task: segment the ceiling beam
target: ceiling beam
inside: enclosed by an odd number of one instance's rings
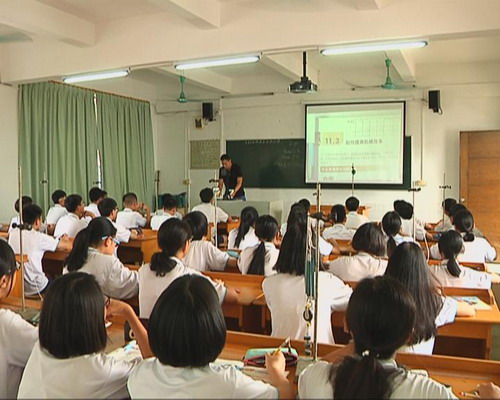
[[[216,0],[147,0],[151,3],[168,12],[171,12],[201,28],[206,29],[216,29],[220,27],[220,20],[221,8],[220,3]]]
[[[34,0],[2,0],[0,10],[0,24],[5,25],[28,34],[52,37],[65,42],[79,46],[93,46],[96,42],[96,29],[93,23]]]
[[[297,54],[285,54],[266,55],[262,55],[261,62],[279,73],[292,80],[299,80],[303,73],[303,68],[302,55],[298,56]],[[311,65],[308,58],[307,65],[307,75],[314,83],[318,83],[318,70]]]
[[[415,82],[416,78],[415,69],[415,63],[413,58],[409,52],[404,50],[396,50],[392,51],[386,51],[387,56],[392,60],[392,64],[404,82]]]
[[[185,71],[184,74],[186,78],[186,83],[200,87],[207,90],[215,91],[220,94],[230,94],[232,87],[232,79],[213,72],[207,69],[201,69],[199,70],[193,70]],[[182,74],[173,67],[159,67],[158,70],[172,76],[178,76]]]
[[[380,10],[383,6],[384,1],[382,0],[351,0],[351,3],[359,10]]]

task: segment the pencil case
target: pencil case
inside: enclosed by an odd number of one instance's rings
[[[256,349],[251,349],[247,350],[243,360],[244,364],[250,366],[261,367],[265,367],[265,353],[273,353],[278,348],[258,348]],[[282,348],[281,351],[285,357],[286,367],[292,366],[296,364],[298,359],[298,352],[294,349]]]

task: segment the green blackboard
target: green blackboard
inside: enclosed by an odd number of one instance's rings
[[[305,183],[305,139],[258,139],[256,140],[238,140],[226,142],[226,153],[231,156],[232,160],[242,168],[244,180],[244,187],[253,188],[310,188],[316,185]],[[356,189],[386,189],[390,190],[409,189],[411,185],[411,137],[405,137],[404,144],[404,181],[402,185],[375,184],[357,184]],[[351,188],[350,184],[323,184],[323,188]]]

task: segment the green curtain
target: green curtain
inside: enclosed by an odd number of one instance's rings
[[[19,157],[23,172],[23,189],[25,193],[32,196],[35,202],[47,210],[51,203],[44,195],[44,188],[41,182],[46,171],[48,182],[48,197],[56,189],[62,189],[68,193],[79,193],[86,200],[88,191],[98,180],[96,154],[100,149],[103,168],[103,188],[120,203],[122,195],[128,191],[135,191],[141,200],[151,204],[153,199],[154,183],[153,135],[149,103],[95,92],[89,90],[51,82],[39,83],[21,85],[19,91]],[[97,119],[94,95],[97,102]]]

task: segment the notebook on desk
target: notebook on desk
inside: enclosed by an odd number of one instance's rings
[[[481,310],[492,310],[492,307],[484,302],[476,296],[454,296],[452,297],[458,301],[461,301],[473,306],[476,311]]]

